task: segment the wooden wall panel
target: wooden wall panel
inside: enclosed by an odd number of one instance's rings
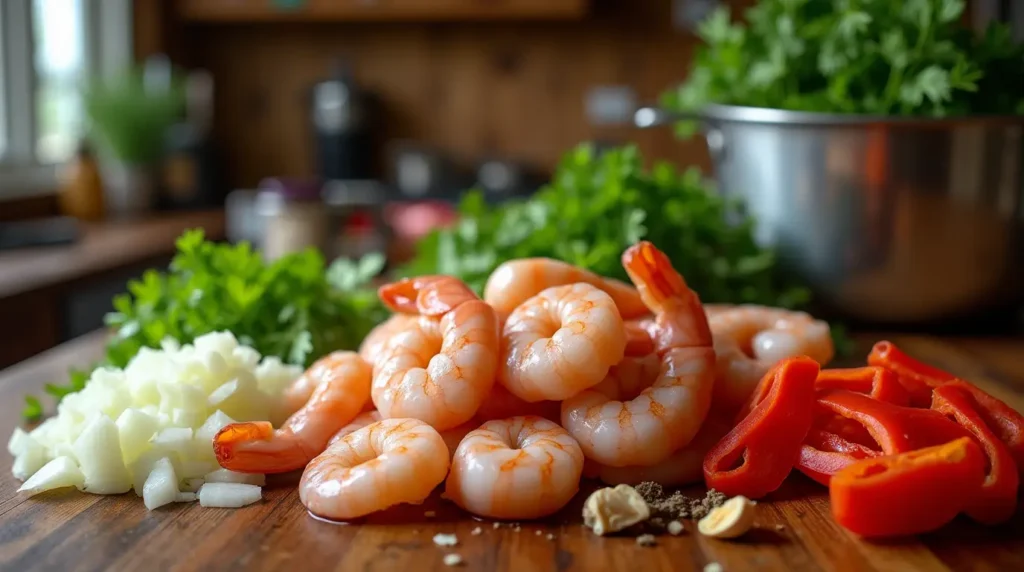
[[[629,127],[601,128],[589,125],[584,112],[584,93],[594,85],[632,85],[641,102],[654,102],[661,91],[682,79],[695,40],[689,33],[672,29],[669,0],[596,1],[590,17],[578,22],[478,23],[270,23],[254,25],[196,24],[184,26],[184,62],[213,72],[217,87],[216,136],[224,151],[231,182],[235,187],[255,185],[264,176],[310,174],[314,171],[312,134],[308,114],[308,87],[325,76],[337,55],[350,58],[357,80],[380,96],[383,113],[378,133],[381,140],[414,139],[440,147],[465,164],[495,153],[549,169],[568,148],[583,140],[636,141],[650,156],[708,165],[702,141],[676,142],[668,129],[642,131]]]

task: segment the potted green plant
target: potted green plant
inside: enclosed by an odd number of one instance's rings
[[[734,22],[724,8],[710,15],[698,29],[704,44],[697,50],[685,82],[664,94],[661,107],[637,110],[637,125],[673,124],[682,137],[704,130],[721,193],[742,199],[757,221],[758,242],[776,247],[782,261],[806,279],[817,298],[852,318],[898,323],[944,319],[1019,301],[1020,242],[1018,228],[1022,198],[1021,138],[1024,119],[1024,47],[1013,42],[1009,27],[995,22],[979,35],[964,24],[962,0],[762,0],[746,12],[744,21]]]

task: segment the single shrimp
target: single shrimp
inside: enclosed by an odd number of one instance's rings
[[[493,309],[474,295],[466,286],[456,279],[447,277],[426,277],[403,281],[382,287],[380,291],[381,300],[397,310],[410,312],[418,309],[421,313],[420,319],[395,332],[380,356],[375,369],[371,394],[373,402],[383,418],[408,417],[422,420],[439,430],[450,429],[470,420],[493,385],[497,368],[498,350],[497,323]]]
[[[689,443],[697,433],[708,412],[714,380],[715,357],[707,319],[698,297],[673,268],[667,256],[648,242],[641,242],[626,250],[622,257],[624,266],[647,305],[654,314],[653,341],[660,365],[659,373],[653,384],[643,390],[634,398],[624,401],[599,390],[584,391],[564,401],[562,405],[562,424],[577,440],[588,458],[608,466],[654,465]]]
[[[427,424],[415,419],[385,419],[360,428],[337,441],[308,464],[299,484],[299,495],[302,503],[313,515],[334,520],[353,519],[403,503],[418,504],[428,497],[436,486],[445,480],[450,464],[447,448],[439,433]]]
[[[610,485],[626,484],[635,485],[645,481],[651,481],[666,486],[683,486],[704,481],[703,460],[708,451],[731,430],[732,424],[708,417],[698,432],[690,442],[660,462],[646,466],[609,467],[589,460],[585,471],[589,478],[596,478]]]
[[[484,300],[495,308],[501,323],[518,307],[524,302],[550,287],[567,285],[582,282],[601,289],[610,296],[618,308],[621,316],[626,319],[642,316],[648,312],[635,288],[625,282],[601,276],[568,263],[550,258],[525,258],[506,262],[498,266],[489,277],[484,289]]]
[[[446,483],[445,496],[463,509],[480,516],[503,519],[524,519],[537,518],[552,514],[567,504],[578,491],[584,456],[578,444],[567,432],[555,423],[538,417],[525,416],[487,422],[464,438],[456,451],[451,470]]]
[[[754,305],[739,305],[713,314],[708,321],[715,342],[716,360],[716,382],[712,402],[715,411],[724,415],[733,413],[744,404],[760,380],[776,362],[784,358],[806,355],[824,366],[832,359],[834,351],[828,323],[814,318],[807,313]]]
[[[328,447],[339,441],[346,436],[366,426],[381,420],[379,412],[374,409],[362,413],[356,417],[349,423],[336,432],[331,438],[328,443]]]
[[[233,423],[220,430],[215,436],[213,446],[219,464],[229,470],[253,473],[280,473],[302,468],[315,456],[325,449],[330,438],[341,428],[357,416],[369,398],[372,368],[355,352],[334,352],[313,366],[319,373],[315,375],[307,373],[309,379],[319,379],[319,384],[314,387],[308,401],[276,431],[268,421]]]
[[[371,365],[375,367],[384,350],[394,335],[408,326],[412,322],[416,321],[418,317],[405,314],[394,314],[387,320],[373,328],[360,344],[359,351],[360,356]]]
[[[623,359],[626,343],[623,322],[614,303],[608,294],[586,282],[549,288],[515,308],[504,325],[502,336],[502,362],[497,379],[512,393],[524,401],[562,400],[598,383],[606,376],[609,368]]]
[[[450,458],[454,457],[455,452],[463,439],[471,432],[479,427],[479,423],[474,420],[450,429],[439,432],[447,447]]]
[[[475,416],[476,420],[480,422],[519,416],[536,416],[545,418],[560,423],[560,403],[556,401],[540,401],[531,403],[523,400],[511,393],[500,384],[495,383],[488,395],[481,404]]]

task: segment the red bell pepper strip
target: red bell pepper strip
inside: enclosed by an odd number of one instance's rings
[[[810,478],[828,487],[832,475],[849,465],[862,459],[880,456],[882,453],[860,444],[849,441],[838,435],[816,428],[812,428],[802,444],[796,468]]]
[[[965,437],[944,444],[900,454],[856,461],[834,475],[829,486],[832,511],[836,522],[855,533],[867,537],[905,536],[927,532],[941,527],[974,502],[985,478],[985,457],[973,439]]]
[[[876,450],[880,450],[876,441],[862,424],[857,421],[842,417],[816,403],[817,413],[811,428],[835,435],[846,441]]]
[[[1019,479],[1017,468],[1008,448],[989,428],[980,414],[976,402],[970,393],[962,388],[949,384],[933,389],[932,409],[951,417],[959,424],[969,430],[981,446],[988,459],[988,471],[977,502],[967,507],[966,514],[979,522],[987,524],[997,524],[1008,520],[1016,510]]]
[[[818,390],[844,389],[866,394],[878,400],[902,406],[909,405],[909,394],[900,382],[896,374],[890,370],[879,366],[869,366],[860,368],[838,369],[825,369],[820,372],[815,385]]]
[[[956,379],[946,384],[957,387],[969,392],[978,408],[978,412],[990,430],[1008,447],[1017,467],[1020,480],[1024,481],[1024,416],[1002,401],[967,381]]]
[[[820,395],[817,402],[819,406],[829,410],[841,416],[858,422],[863,425],[878,445],[878,449],[888,455],[906,452],[950,441],[962,437],[970,437],[971,433],[934,410],[897,406],[873,399],[865,395],[844,390],[834,390]]]
[[[910,396],[910,402],[911,406],[928,408],[931,404],[931,389],[956,378],[952,374],[923,363],[905,354],[890,341],[880,341],[874,345],[867,359],[869,365],[882,367],[894,372],[897,376],[899,381],[907,390]]]
[[[761,380],[761,387],[755,392],[757,400],[750,413],[711,449],[705,457],[703,467],[706,484],[730,496],[744,495],[750,498],[759,498],[777,489],[789,474],[798,459],[801,445],[811,426],[814,414],[814,383],[819,371],[819,364],[812,359],[802,356],[782,360]]]

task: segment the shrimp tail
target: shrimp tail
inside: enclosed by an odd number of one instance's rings
[[[639,292],[647,307],[651,309],[662,308],[667,300],[684,298],[690,295],[690,290],[684,279],[674,268],[668,257],[651,243],[646,241],[641,241],[628,248],[622,255],[622,263],[624,268]]]
[[[378,295],[382,302],[396,312],[429,316],[440,316],[449,312],[464,302],[480,299],[469,287],[457,279],[447,276],[439,276],[435,275],[404,279],[381,286],[378,290]]]
[[[275,437],[275,430],[268,421],[233,423],[221,429],[214,438],[213,447],[217,460],[221,467],[237,472],[250,473],[281,473],[299,469],[305,466],[311,458],[301,447],[294,446],[294,442]]]

